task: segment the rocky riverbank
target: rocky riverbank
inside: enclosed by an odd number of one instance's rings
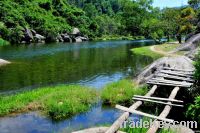
[[[23,34],[23,37],[21,41],[20,42],[20,43],[25,44],[33,43],[37,43],[54,42],[79,42],[88,41],[89,39],[88,37],[82,34],[78,28],[74,28],[72,32],[72,33],[65,32],[57,34],[56,36],[50,36],[52,37],[46,36],[44,36],[38,33],[33,29],[26,28],[22,30]]]

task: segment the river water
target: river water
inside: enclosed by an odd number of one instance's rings
[[[65,43],[42,45],[36,45],[10,46],[0,47],[0,58],[8,60],[12,62],[12,64],[6,66],[0,67],[0,94],[7,95],[11,93],[19,93],[20,91],[24,91],[44,86],[63,84],[79,84],[93,87],[96,89],[100,89],[108,83],[128,77],[133,77],[147,65],[154,61],[152,58],[135,54],[130,51],[131,48],[145,46],[154,44],[154,42],[150,40],[139,40],[137,41],[113,41],[95,42],[73,43],[71,44]],[[16,131],[20,133],[40,133],[63,132],[69,132],[80,129],[94,126],[110,124],[122,113],[112,108],[102,107],[101,103],[99,103],[86,113],[79,114],[65,120],[57,122],[51,120],[41,115],[37,112],[24,113],[16,116],[0,118],[0,133],[16,133]]]

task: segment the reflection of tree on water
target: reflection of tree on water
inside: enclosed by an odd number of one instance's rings
[[[48,54],[37,56],[30,58],[26,58],[17,59],[18,61],[23,63],[23,65],[20,63],[14,63],[5,67],[0,68],[0,89],[5,91],[6,90],[18,89],[26,87],[36,86],[40,86],[53,84],[68,83],[75,83],[81,80],[87,82],[89,78],[91,80],[89,81],[98,79],[97,83],[104,82],[104,77],[106,78],[111,75],[115,75],[117,73],[121,73],[120,75],[130,76],[134,75],[153,60],[150,58],[138,55],[135,55],[129,50],[135,45],[131,44],[126,44],[120,45],[116,47],[110,47],[110,45],[98,48],[80,48],[82,45],[75,44],[75,47],[73,44],[73,50],[66,51],[62,52],[58,52],[53,54]],[[62,44],[56,49],[62,48]],[[91,46],[96,46],[95,44]]]

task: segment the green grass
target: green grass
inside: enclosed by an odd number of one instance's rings
[[[167,44],[158,45],[157,44],[156,49],[167,52],[169,52],[173,50],[179,46],[181,45],[179,44],[169,44],[165,43]]]
[[[1,38],[0,39],[0,46],[9,45],[9,43]]]
[[[104,104],[112,105],[119,104],[130,104],[132,102],[132,98],[134,94],[141,95],[145,94],[147,91],[146,87],[140,88],[135,86],[131,80],[129,80],[125,79],[120,81],[112,83],[111,83],[105,86],[102,92],[101,97],[103,101]]]
[[[50,87],[40,88],[36,90],[25,92],[19,94],[8,96],[4,96],[0,97],[0,116],[2,116],[13,113],[23,112],[31,110],[40,110],[45,113],[49,116],[54,119],[60,119],[71,116],[78,113],[87,111],[92,104],[94,104],[97,99],[97,92],[93,89],[91,89],[86,87],[75,85],[71,85],[67,86],[61,85],[63,86]]]
[[[150,47],[152,46],[144,46],[146,47],[133,48],[131,51],[136,54],[141,55],[143,55],[151,57],[155,59],[157,59],[161,57],[162,57],[162,55],[154,52],[152,51],[151,51]]]

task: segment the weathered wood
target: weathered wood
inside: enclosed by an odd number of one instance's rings
[[[168,86],[177,87],[175,86],[186,88],[192,87],[189,85],[190,86],[182,84],[178,85],[176,84],[164,83],[152,82],[148,81],[147,84],[155,85]]]
[[[193,73],[194,71],[195,70],[183,69],[179,69],[167,67],[163,67],[163,69],[167,70],[178,71],[188,72]]]
[[[164,83],[177,84],[184,84],[191,85],[194,83],[190,83],[185,81],[179,81],[169,80],[161,78],[153,78],[149,80],[152,81],[160,82]]]
[[[179,107],[183,107],[183,105],[181,105],[169,103],[164,102],[160,101],[153,100],[141,98],[132,98],[135,100],[143,101],[157,103],[167,105],[175,106]]]
[[[177,74],[179,74],[190,75],[190,76],[194,74],[193,73],[185,72],[178,71],[166,70],[162,70],[160,71],[167,72],[171,72]]]
[[[174,102],[178,102],[183,103],[183,101],[174,99],[163,98],[159,97],[150,97],[146,96],[134,95],[134,97],[143,98],[156,100],[167,101]]]
[[[164,109],[159,116],[159,117],[164,118],[166,118],[170,112],[170,111],[172,107],[170,105],[166,105]],[[153,125],[151,127],[147,132],[148,133],[156,133],[159,127],[159,124],[161,124],[157,121],[155,121]],[[171,93],[169,97],[169,99],[174,99],[175,98],[177,94],[180,89],[179,87],[175,87]],[[170,101],[169,103],[171,103]]]
[[[191,73],[191,75],[183,73],[174,72],[172,71],[162,70],[159,72],[166,74],[168,74],[178,76],[188,77],[192,78],[193,77]]]
[[[141,111],[134,110],[118,105],[116,105],[116,108],[122,110],[123,111],[130,112],[130,113],[139,115],[151,118],[159,120],[169,122],[171,123],[175,120],[169,119],[158,117],[154,115],[149,114],[141,112]]]
[[[118,130],[125,120],[127,120],[130,114],[128,113],[130,112],[124,112],[113,124],[106,132],[107,133],[114,133]],[[142,105],[142,101],[137,101],[137,102],[133,104],[130,108],[130,109],[134,110],[138,108],[138,107]],[[151,89],[145,96],[150,96],[154,94],[154,93],[157,89],[157,85],[154,85]]]
[[[166,74],[159,73],[154,76],[161,77],[171,79],[179,80],[183,81],[194,82],[194,80],[190,78],[177,76]]]
[[[154,78],[150,80],[147,82],[158,83],[163,83],[167,84],[178,85],[176,86],[180,85],[184,85],[189,87],[193,85],[194,84],[183,81],[182,82],[169,80],[165,80],[157,78]]]

